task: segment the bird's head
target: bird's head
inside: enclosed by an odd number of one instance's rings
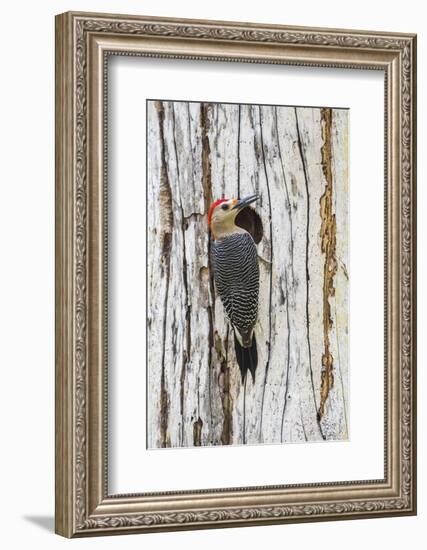
[[[257,200],[257,195],[251,195],[240,199],[220,199],[211,204],[208,214],[208,223],[212,234],[215,239],[220,238],[233,233],[236,229],[235,218],[245,208]]]

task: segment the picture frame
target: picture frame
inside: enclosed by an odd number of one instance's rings
[[[69,537],[212,528],[409,515],[416,514],[416,35],[409,34],[310,28],[260,24],[69,12],[56,16],[56,417],[56,450],[55,529],[58,534]],[[109,494],[108,485],[108,288],[107,195],[108,161],[108,83],[107,64],[109,56],[136,56],[142,59],[189,59],[208,64],[217,61],[247,64],[253,72],[262,64],[375,71],[384,73],[384,333],[384,477],[379,479],[315,482],[206,489],[153,491],[146,493]]]

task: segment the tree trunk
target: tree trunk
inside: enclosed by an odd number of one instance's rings
[[[210,445],[247,444],[347,439],[348,435],[348,187],[347,110],[201,103],[148,101],[147,259],[148,407],[148,448]],[[235,357],[233,335],[213,282],[209,258],[210,239],[207,222],[209,204],[219,198],[244,196],[254,193],[260,195],[255,207],[263,222],[264,233],[258,248],[260,271],[259,317],[255,331],[258,347],[258,365],[254,385],[249,375],[243,386]]]

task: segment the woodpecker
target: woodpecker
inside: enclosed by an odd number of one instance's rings
[[[208,223],[212,238],[210,255],[215,284],[229,320],[233,329],[236,356],[243,383],[249,369],[254,383],[257,364],[257,349],[254,328],[258,316],[259,271],[257,248],[253,237],[247,230],[236,224],[236,216],[259,198],[255,195],[251,195],[241,199],[221,199],[214,202],[210,207],[208,215]]]

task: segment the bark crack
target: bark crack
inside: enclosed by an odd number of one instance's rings
[[[260,434],[260,442],[262,442],[262,429],[263,415],[265,396],[265,391],[271,357],[272,320],[272,282],[273,270],[271,265],[269,271],[269,333],[267,345],[267,358],[264,379],[261,403]],[[273,242],[272,219],[272,212],[270,188],[267,171],[264,144],[262,122],[262,110],[260,105],[259,107],[260,139],[261,153],[266,184],[268,198],[269,220],[270,252],[270,259],[272,265],[273,262]]]
[[[173,222],[172,193],[168,175],[166,158],[165,153],[164,126],[164,107],[162,102],[156,100],[155,105],[158,115],[161,150],[161,164],[159,201],[161,206],[160,211],[161,251],[162,249],[161,268],[165,274],[165,283],[166,287],[163,308],[163,331],[161,361],[160,404],[160,447],[170,447],[170,438],[168,434],[169,398],[166,386],[165,367],[167,316],[169,293],[170,271],[172,240]]]
[[[185,219],[180,185],[177,185],[180,191],[179,196],[179,201],[181,217],[181,221],[180,225],[181,231],[183,252],[182,267],[185,310],[185,341],[186,345],[182,351],[182,361],[180,379],[180,404],[181,426],[181,432],[180,437],[182,446],[184,443],[184,418],[185,412],[184,408],[185,400],[185,379],[187,370],[191,355],[191,303],[189,298],[188,283],[186,241],[185,231],[188,223]],[[176,121],[174,104],[172,104],[172,121],[173,127],[172,132],[178,182],[180,182],[180,175],[179,162],[176,137]]]
[[[208,230],[207,223],[207,215],[210,205],[213,200],[212,195],[212,169],[210,156],[209,127],[209,115],[211,108],[210,103],[200,103],[200,119],[202,146],[201,153],[202,181],[202,185],[204,197],[204,207],[206,230]],[[210,252],[211,246],[211,237],[209,233],[208,242],[207,258],[209,278],[209,290],[208,301],[210,299],[208,306],[208,343],[209,347],[208,354],[208,398],[209,404],[210,426],[211,430],[213,425],[212,392],[212,369],[214,368],[213,361],[214,337],[215,315],[215,292],[211,262],[211,256]]]
[[[199,415],[198,420],[193,423],[193,445],[196,447],[201,446],[202,442],[202,436],[203,422]]]
[[[220,359],[221,398],[221,402],[223,414],[223,422],[220,440],[223,445],[228,445],[232,444],[232,416],[233,402],[231,392],[231,376],[230,367],[228,363],[229,333],[229,326],[227,323],[226,333],[224,343],[225,355],[222,351],[221,341],[217,333],[215,334],[216,338],[215,348]]]
[[[309,368],[314,404],[317,410],[317,403],[313,377],[312,358],[310,331],[309,304],[310,302],[310,291],[309,258],[310,232],[310,199],[308,171],[304,154],[298,118],[297,108],[295,108],[295,115],[297,135],[297,141],[302,164],[305,183],[306,197],[307,204],[306,209],[307,220],[306,225],[306,240],[305,255],[306,277],[306,319],[307,341],[309,361]],[[321,425],[319,415],[317,415],[317,423],[319,431],[323,439],[325,439]]]
[[[287,208],[288,212],[290,229],[290,244],[291,264],[292,282],[294,279],[294,244],[293,235],[292,216],[291,209],[288,186],[284,166],[279,136],[277,112],[277,107],[275,107],[274,112],[275,128],[278,150],[278,155],[280,163],[285,192]],[[284,401],[282,412],[281,427],[281,441],[283,441],[283,434],[284,422],[288,400],[290,365],[290,344],[291,334],[289,308],[289,287],[288,283],[289,277],[286,275],[285,288],[286,315],[287,323],[287,351],[286,374]]]
[[[238,119],[237,140],[237,198],[240,198],[240,191],[241,193],[240,186],[240,144],[241,122],[241,104],[239,104],[238,107]]]
[[[324,192],[320,199],[321,230],[320,228],[321,250],[325,257],[323,279],[323,322],[324,350],[322,358],[322,363],[319,414],[320,419],[324,415],[326,402],[334,383],[334,369],[333,358],[330,348],[330,332],[333,325],[330,300],[335,294],[334,279],[337,270],[336,249],[336,217],[333,211],[333,186],[332,163],[331,131],[332,123],[332,110],[324,107],[321,111],[322,134],[323,142],[321,149],[322,169],[326,184]]]

